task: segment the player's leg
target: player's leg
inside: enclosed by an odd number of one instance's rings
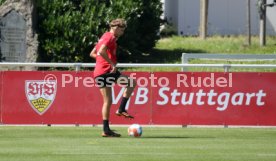
[[[104,87],[99,89],[103,98],[102,114],[103,124],[103,132],[102,136],[107,137],[120,137],[120,134],[117,134],[110,130],[109,123],[110,110],[112,103],[111,87]]]
[[[125,91],[124,89],[123,97],[121,101],[121,103],[117,112],[117,115],[122,115],[128,118],[134,118],[134,117],[128,114],[125,108],[126,108],[126,105],[130,97],[136,86],[136,81],[133,79],[125,75],[120,75],[120,76],[117,80],[117,84],[119,84],[125,86]]]

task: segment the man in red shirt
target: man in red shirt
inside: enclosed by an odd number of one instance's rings
[[[128,100],[136,85],[135,81],[127,76],[122,74],[118,71],[116,67],[117,61],[116,52],[117,48],[117,44],[116,42],[119,37],[122,36],[127,25],[125,19],[116,19],[111,21],[109,25],[110,27],[110,31],[103,34],[102,36],[90,54],[91,57],[96,59],[96,65],[94,71],[94,77],[98,87],[100,88],[100,91],[103,98],[102,114],[103,120],[103,130],[102,137],[120,137],[121,135],[112,131],[109,127],[109,122],[110,110],[112,103],[112,84],[116,83],[125,85],[126,86],[120,106],[115,115],[121,116],[132,119],[135,117],[129,115],[125,108]]]

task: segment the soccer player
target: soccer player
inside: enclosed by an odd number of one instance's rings
[[[122,36],[127,25],[125,19],[119,19],[112,20],[109,25],[110,29],[108,32],[104,33],[90,54],[91,57],[96,59],[96,65],[94,71],[94,77],[103,99],[102,113],[103,125],[103,130],[102,137],[120,137],[121,135],[111,130],[109,126],[110,109],[112,104],[112,85],[115,83],[125,85],[125,91],[124,91],[120,106],[115,115],[121,116],[125,116],[123,117],[131,119],[135,118],[127,113],[125,107],[131,94],[136,86],[136,82],[132,79],[127,76],[122,74],[118,71],[116,66],[117,64],[117,59],[116,54],[117,44],[116,42],[120,36]]]

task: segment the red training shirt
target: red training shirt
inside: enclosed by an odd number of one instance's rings
[[[104,33],[98,42],[95,47],[96,48],[96,52],[98,52],[101,46],[103,45],[107,46],[107,54],[111,61],[115,64],[117,63],[117,59],[116,54],[117,47],[116,38],[113,33],[109,32],[105,32],[107,33]],[[94,77],[96,77],[106,73],[110,72],[112,68],[111,64],[108,63],[102,56],[98,55],[96,57],[96,65],[94,71]]]

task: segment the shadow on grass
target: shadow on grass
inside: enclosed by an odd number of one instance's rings
[[[196,136],[192,137],[186,136],[143,136],[140,138],[149,139],[215,139],[215,137],[201,136]]]
[[[121,56],[121,57],[119,61],[122,62],[126,63],[130,62],[135,63],[172,63],[181,62],[182,53],[203,53],[206,51],[200,50],[190,50],[180,49],[168,50],[154,49],[148,54],[136,54],[125,56],[127,55]]]

